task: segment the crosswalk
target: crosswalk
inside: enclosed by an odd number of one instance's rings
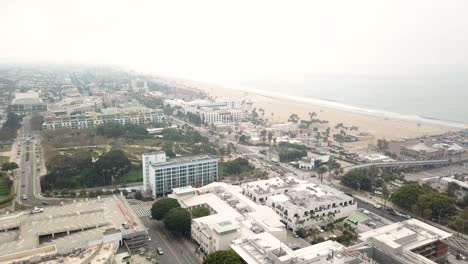
[[[129,200],[129,202],[136,214],[139,218],[145,217],[149,217],[151,214],[150,210],[151,206],[151,203],[146,203],[141,201],[135,200]]]

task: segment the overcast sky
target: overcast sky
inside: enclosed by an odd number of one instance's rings
[[[321,74],[362,73],[402,71],[431,67],[464,70],[468,61],[468,0],[392,0],[382,1],[378,0],[266,1],[246,0],[225,1],[219,0],[162,1],[148,0],[80,0],[76,1],[58,0],[1,0],[0,5],[0,61],[22,61],[108,63],[156,73],[207,81],[265,76],[276,74]]]

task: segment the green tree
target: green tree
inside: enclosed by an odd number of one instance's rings
[[[174,208],[180,208],[180,205],[176,199],[170,198],[163,198],[163,199],[156,201],[152,206],[151,211],[151,215],[153,219],[160,220],[164,219],[165,216],[169,211],[170,210]]]
[[[192,217],[193,219],[210,215],[210,210],[208,208],[204,207],[199,207],[192,209],[191,214],[192,212]]]
[[[3,164],[1,170],[2,168],[2,171],[12,172],[14,170],[19,168],[18,164],[14,162],[7,162]]]
[[[143,199],[143,195],[142,195],[141,191],[137,191],[136,193],[135,191],[134,198],[137,200],[142,200]]]
[[[317,170],[317,174],[318,173],[320,178],[320,182],[323,183],[323,174],[325,174],[328,170],[327,166],[325,165],[320,166]]]
[[[457,184],[453,182],[449,182],[447,186],[446,192],[449,197],[456,198],[457,196],[456,197],[456,192],[460,190],[460,188]]]
[[[288,122],[293,122],[291,123],[297,124],[300,118],[299,117],[297,114],[291,114],[288,120]]]
[[[190,229],[191,223],[191,215],[189,211],[183,208],[171,208],[164,217],[163,221],[166,228],[170,231],[174,233],[181,234],[187,233]]]
[[[404,185],[395,191],[393,193],[391,197],[391,201],[397,205],[406,209],[411,210],[411,206],[419,201],[419,197],[427,192],[417,183],[410,183]]]
[[[242,262],[241,258],[240,257],[237,253],[232,250],[222,250],[209,254],[207,257],[204,261],[203,264],[241,264]]]

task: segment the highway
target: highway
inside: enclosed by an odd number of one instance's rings
[[[361,169],[371,167],[382,167],[380,168],[387,167],[417,167],[422,166],[443,165],[447,165],[449,164],[449,160],[417,160],[413,161],[399,161],[387,162],[369,163],[350,166],[343,168],[347,171],[353,170],[356,169]]]

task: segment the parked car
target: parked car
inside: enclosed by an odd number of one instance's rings
[[[157,248],[157,252],[159,255],[163,255],[164,253],[164,252],[161,248]]]

